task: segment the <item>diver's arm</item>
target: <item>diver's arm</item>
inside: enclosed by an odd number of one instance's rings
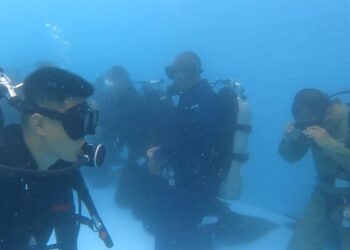
[[[340,166],[346,170],[350,170],[350,149],[347,148],[344,143],[338,141],[329,135],[329,134],[325,129],[318,126],[314,126],[307,128],[304,133],[310,138],[320,147],[324,154],[334,159]]]
[[[321,147],[324,153],[334,159],[339,165],[341,167],[345,170],[349,171],[350,169],[350,151],[344,144],[344,143],[339,142],[332,138],[329,141]]]

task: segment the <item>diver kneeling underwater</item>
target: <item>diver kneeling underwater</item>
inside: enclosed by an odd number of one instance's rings
[[[79,230],[79,224],[84,222],[97,230],[107,246],[112,248],[113,244],[95,208],[79,169],[81,165],[98,166],[102,164],[104,156],[104,149],[102,145],[96,145],[88,144],[84,139],[85,135],[94,135],[99,113],[88,105],[87,100],[94,92],[93,86],[82,78],[65,70],[53,67],[45,67],[37,70],[27,77],[23,84],[23,97],[19,98],[15,93],[15,89],[5,74],[0,74],[1,97],[6,96],[9,101],[22,112],[22,123],[4,126],[0,130],[0,249],[5,250],[47,249],[76,250]],[[79,210],[81,210],[81,201],[85,204],[93,220],[75,214],[75,209],[73,193],[76,189],[79,199]],[[51,246],[47,246],[50,236],[55,229],[57,244]]]
[[[350,218],[349,214],[350,208],[350,133],[349,135],[350,124],[349,107],[338,99],[334,99],[338,94],[330,96],[316,89],[303,89],[296,94],[293,102],[292,111],[294,122],[287,125],[284,132],[284,136],[280,144],[279,151],[282,157],[290,163],[294,163],[303,158],[310,149],[312,153],[319,179],[319,181],[314,191],[309,205],[306,209],[303,217],[298,224],[287,249],[292,250],[303,250],[322,249],[326,246],[335,244],[337,249],[350,249]]]

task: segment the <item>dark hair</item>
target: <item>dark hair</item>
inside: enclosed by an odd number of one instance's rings
[[[202,71],[202,65],[201,60],[197,54],[193,52],[184,52],[178,55],[177,55],[173,63],[173,67],[177,67],[181,69],[183,69],[197,73],[201,73]]]
[[[165,68],[165,72],[168,78],[172,80],[174,79],[174,77],[175,73],[179,71],[183,71],[194,76],[198,76],[199,75],[203,72],[202,68],[201,61],[198,55],[192,52],[183,52],[175,57],[173,63]]]
[[[317,89],[307,88],[308,89],[303,89],[298,92],[295,96],[293,102],[292,109],[292,113],[295,121],[302,126],[306,126],[315,125],[323,120],[325,114],[330,104],[329,96],[325,93]]]
[[[33,101],[38,104],[46,101],[55,103],[59,104],[63,104],[66,99],[73,98],[87,98],[93,94],[94,90],[93,86],[88,82],[81,77],[66,70],[55,67],[43,67],[35,71],[26,78],[24,82],[24,88],[23,92],[25,101]]]
[[[125,81],[128,82],[130,81],[130,78],[128,73],[124,67],[117,65],[118,66],[114,66],[107,71],[106,76],[112,77],[111,78],[111,80],[118,80],[120,79]]]

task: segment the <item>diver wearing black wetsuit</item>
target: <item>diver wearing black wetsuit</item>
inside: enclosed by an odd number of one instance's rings
[[[215,180],[215,173],[211,165],[211,153],[215,143],[215,134],[217,125],[216,98],[215,93],[206,81],[200,79],[201,65],[198,55],[187,52],[176,57],[173,65],[167,69],[168,77],[174,80],[171,92],[181,96],[173,118],[172,140],[167,143],[154,148],[148,151],[149,161],[148,166],[154,177],[153,184],[153,192],[150,203],[153,214],[149,219],[149,224],[153,229],[156,237],[155,250],[202,250],[211,249],[211,236],[200,227],[201,222],[207,213],[216,197],[218,184]]]
[[[0,128],[0,250],[23,250],[32,249],[41,250],[48,249],[47,244],[54,229],[58,246],[54,249],[67,250],[77,250],[78,229],[74,206],[73,189],[81,187],[82,178],[78,169],[64,169],[78,161],[85,143],[84,136],[94,134],[97,123],[97,112],[91,109],[87,103],[87,98],[93,94],[93,86],[80,77],[64,70],[52,67],[46,67],[33,72],[24,82],[23,91],[24,97],[20,107],[22,114],[22,120],[21,124],[10,125]]]
[[[10,174],[10,176],[5,173],[0,174],[0,249],[7,250],[18,250],[27,249],[32,242],[41,246],[45,246],[48,241],[53,229],[55,229],[56,236],[58,243],[63,247],[59,249],[72,250],[77,249],[77,228],[74,213],[73,189],[75,181],[80,172],[77,170],[66,174],[56,175],[47,177],[26,175],[27,174]],[[29,149],[25,143],[20,125],[10,125],[0,129],[0,164],[16,168],[37,169],[36,163]],[[63,161],[58,161],[48,169],[56,169],[66,167],[68,163]]]

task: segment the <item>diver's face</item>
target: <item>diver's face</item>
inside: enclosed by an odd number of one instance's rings
[[[67,134],[65,130],[61,121],[43,116],[39,114],[35,114],[42,117],[42,122],[40,131],[43,145],[46,149],[46,152],[52,156],[65,161],[72,162],[77,161],[81,152],[81,148],[85,141],[83,137],[76,140],[71,139]],[[69,109],[73,107],[87,101],[84,99],[73,98],[68,100],[62,105],[55,105],[47,108],[53,109],[61,113],[63,113]]]
[[[194,73],[184,70],[181,70],[174,72],[173,81],[174,88],[179,92],[182,93],[187,91],[194,85],[196,81],[196,77]]]
[[[113,93],[119,96],[120,95],[122,94],[127,87],[128,86],[128,82],[124,79],[112,79],[107,77],[105,80],[105,86],[108,91],[109,92]]]
[[[297,124],[299,124],[301,129],[305,129],[304,128],[309,126],[309,125],[314,123],[315,122],[311,119],[309,118],[313,117],[311,113],[307,110],[299,110],[296,117],[295,118]]]
[[[173,81],[174,87],[180,92],[184,92],[187,88],[189,80],[188,74],[185,73],[187,72],[181,71],[176,71],[175,73],[174,71]]]
[[[305,108],[301,108],[296,111],[294,119],[295,119],[295,125],[297,129],[303,130],[309,127],[314,126],[322,126],[323,116],[321,113],[315,114],[315,112]]]

